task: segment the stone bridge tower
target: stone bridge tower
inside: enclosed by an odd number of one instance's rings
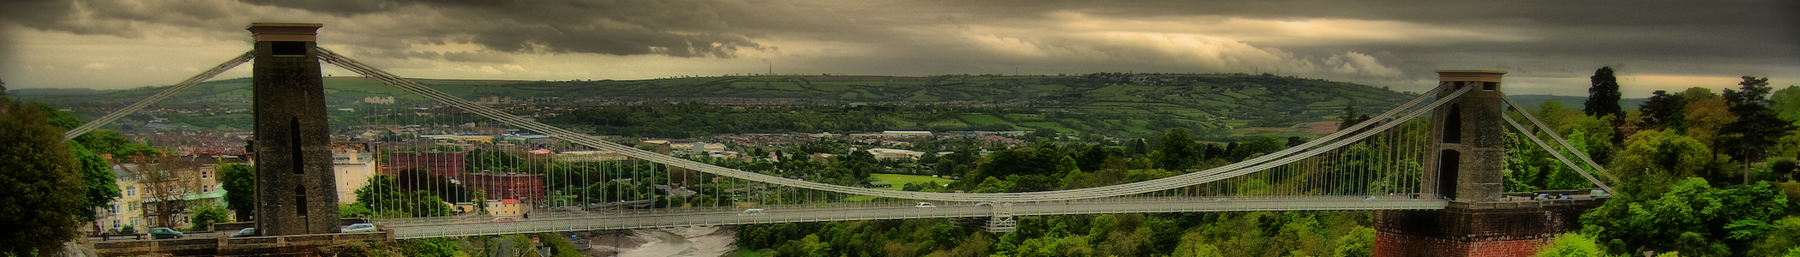
[[[1507,72],[1492,70],[1440,70],[1440,97],[1468,87],[1475,88],[1433,111],[1429,141],[1433,147],[1425,155],[1421,192],[1424,197],[1443,197],[1449,205],[1441,211],[1377,211],[1374,223],[1378,232],[1374,255],[1380,257],[1447,256],[1533,256],[1540,246],[1562,233],[1580,228],[1578,218],[1584,211],[1600,204],[1598,200],[1570,201],[1510,200],[1505,196],[1503,166],[1506,127],[1501,78]]]
[[[316,31],[323,25],[315,23],[254,23],[247,28],[254,34],[253,101],[257,183],[255,215],[257,232],[264,236],[336,233],[339,229],[339,223],[334,175],[331,171],[332,160],[320,65],[315,52]]]

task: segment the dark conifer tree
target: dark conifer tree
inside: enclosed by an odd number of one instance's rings
[[[1618,103],[1621,97],[1620,86],[1616,81],[1613,70],[1609,67],[1603,67],[1596,71],[1594,75],[1590,77],[1591,85],[1589,90],[1590,96],[1585,103],[1584,107],[1584,111],[1587,115],[1597,117],[1605,115],[1612,115],[1615,117],[1623,117],[1624,112]]]

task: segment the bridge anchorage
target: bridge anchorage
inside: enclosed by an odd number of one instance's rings
[[[314,44],[318,24],[252,24],[257,40],[256,49],[159,93],[65,133],[69,139],[170,96],[240,64],[254,60],[258,180],[257,226],[264,237],[215,240],[209,247],[224,249],[269,238],[317,238],[339,232],[334,220],[340,203],[366,210],[385,238],[393,239],[796,222],[931,218],[984,219],[976,225],[997,233],[1017,230],[1018,216],[1123,213],[1320,210],[1376,210],[1377,256],[1523,256],[1559,232],[1573,229],[1580,211],[1598,204],[1611,189],[1593,174],[1612,177],[1579,150],[1571,151],[1580,164],[1554,148],[1576,149],[1552,132],[1553,146],[1533,133],[1548,127],[1517,105],[1500,92],[1502,71],[1441,71],[1439,87],[1362,122],[1296,146],[1219,167],[1188,171],[1132,183],[1046,191],[1002,193],[920,192],[864,187],[860,182],[778,169],[744,170],[726,159],[764,158],[729,155],[705,142],[642,141],[643,149],[536,121],[550,115],[497,97],[469,100],[367,65]],[[1596,184],[1599,190],[1562,199],[1508,196],[1502,187],[1501,159],[1508,126]],[[318,74],[321,61],[357,73],[358,92],[384,92],[358,103],[326,103],[323,80]],[[333,109],[357,118],[326,122]],[[779,159],[843,160],[821,157],[784,156]],[[1532,126],[1522,125],[1512,115],[1528,120]]]
[[[1502,166],[1505,144],[1503,121],[1542,147],[1551,148],[1505,112],[1508,105],[1519,111],[1525,109],[1500,93],[1503,71],[1485,70],[1440,70],[1439,96],[1449,91],[1473,90],[1434,112],[1431,120],[1430,151],[1426,152],[1426,165],[1421,194],[1436,195],[1448,201],[1447,207],[1438,211],[1376,211],[1375,222],[1378,235],[1374,256],[1531,256],[1556,235],[1579,228],[1579,216],[1587,210],[1598,206],[1611,188],[1560,153],[1551,153],[1600,188],[1589,192],[1571,193],[1576,196],[1561,199],[1509,196],[1505,193]],[[1603,169],[1580,151],[1571,151],[1603,175]],[[1528,112],[1517,112],[1541,128],[1546,127]],[[1572,150],[1559,135],[1548,134]]]

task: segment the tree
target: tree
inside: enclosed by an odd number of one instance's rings
[[[1582,234],[1593,235],[1602,241],[1619,243],[1609,244],[1614,252],[1634,252],[1638,249],[1647,249],[1659,252],[1677,251],[1691,255],[1708,256],[1723,256],[1736,251],[1740,255],[1750,250],[1756,242],[1764,239],[1776,230],[1775,223],[1783,214],[1788,201],[1777,188],[1766,182],[1759,182],[1753,185],[1724,188],[1712,188],[1704,178],[1687,178],[1672,183],[1665,192],[1658,194],[1623,194],[1588,212],[1581,217],[1583,224]]]
[[[227,222],[229,221],[226,214],[227,210],[222,206],[206,204],[195,208],[194,213],[189,218],[190,230],[197,231],[208,229],[213,224]]]
[[[1538,257],[1601,257],[1605,256],[1598,245],[1593,238],[1585,235],[1574,233],[1566,233],[1559,236],[1548,246],[1542,248],[1535,256]]]
[[[1348,233],[1338,239],[1337,246],[1333,252],[1333,257],[1351,257],[1372,256],[1373,252],[1373,246],[1375,242],[1376,231],[1372,228],[1367,227],[1357,226]]]
[[[80,165],[83,181],[87,188],[87,202],[90,208],[112,208],[111,202],[121,195],[115,176],[106,160],[91,149],[85,146],[79,139],[96,137],[84,135],[74,140],[69,142],[69,148]],[[29,103],[30,107],[44,113],[49,124],[65,131],[77,127],[84,123],[71,113],[59,110],[47,104],[41,103]],[[85,212],[83,218],[90,221],[95,219],[94,212]],[[128,144],[133,142],[125,140],[116,133],[102,135],[111,135]]]
[[[371,177],[365,186],[355,191],[356,197],[355,204],[369,207],[379,217],[405,216],[404,212],[407,207],[395,178],[387,175],[376,175]]]
[[[1758,242],[1750,252],[1750,256],[1778,256],[1790,252],[1789,249],[1800,250],[1800,238],[1793,237],[1792,235],[1800,235],[1800,217],[1791,216],[1776,222],[1770,232],[1768,237]],[[1788,199],[1792,201],[1797,199]]]
[[[1770,102],[1770,107],[1778,114],[1778,118],[1800,125],[1800,86],[1791,85],[1788,87],[1780,90],[1774,91],[1769,98]]]
[[[1679,128],[1682,121],[1686,117],[1684,113],[1686,102],[1680,93],[1670,94],[1662,90],[1654,91],[1652,96],[1647,101],[1640,105],[1639,109],[1641,113],[1642,121],[1639,125],[1641,130],[1649,130],[1671,128]]]
[[[1100,144],[1095,144],[1087,147],[1083,150],[1077,163],[1082,171],[1092,172],[1100,169],[1107,159],[1112,158],[1122,158],[1124,154],[1123,150],[1116,148],[1107,146]]]
[[[77,137],[74,141],[80,142],[94,152],[104,154],[111,154],[118,158],[140,155],[147,156],[156,156],[160,155],[160,151],[144,143],[130,140],[115,131],[102,129],[92,131]]]
[[[16,256],[31,256],[60,250],[62,242],[76,238],[82,212],[89,212],[85,187],[82,180],[80,166],[62,137],[62,130],[51,126],[43,113],[0,98],[0,161],[0,181],[0,203],[8,203],[8,208],[0,208],[0,227],[8,228],[6,233],[0,233],[0,254]]]
[[[1615,117],[1624,117],[1624,110],[1618,105],[1621,97],[1620,86],[1617,82],[1612,69],[1609,66],[1598,69],[1593,76],[1590,77],[1591,85],[1589,90],[1590,96],[1584,104],[1584,112],[1587,116],[1598,117],[1607,115],[1611,115]]]
[[[1170,130],[1162,141],[1162,146],[1163,158],[1157,162],[1165,169],[1173,171],[1185,171],[1201,161],[1203,152],[1197,148],[1197,145],[1190,137],[1186,128],[1175,128]]]
[[[1796,127],[1792,122],[1784,121],[1769,106],[1767,96],[1771,91],[1766,78],[1759,78],[1744,76],[1739,84],[1740,90],[1726,90],[1725,98],[1733,104],[1730,108],[1730,112],[1740,118],[1722,127],[1722,131],[1735,135],[1726,140],[1724,152],[1734,157],[1734,159],[1749,162],[1763,161],[1766,148],[1772,145],[1781,137],[1786,135]]]
[[[82,146],[80,143],[70,141],[69,146],[83,173],[83,182],[86,187],[86,199],[89,209],[96,208],[111,208],[111,202],[121,196],[121,191],[116,183],[116,177],[107,163],[103,158]],[[84,218],[88,220],[94,220],[94,212],[84,212]]]
[[[1683,178],[1701,176],[1711,176],[1716,171],[1715,154],[1703,144],[1692,138],[1668,131],[1651,130],[1639,132],[1630,137],[1614,159],[1611,170],[1622,180],[1616,184],[1621,194],[1642,195],[1657,195],[1662,193],[1666,187]]]
[[[227,207],[235,213],[235,219],[239,221],[251,221],[254,215],[256,201],[255,197],[256,181],[256,175],[254,167],[240,163],[225,163],[214,167],[218,182],[222,184],[222,189],[226,191],[225,197]]]
[[[192,194],[198,194],[202,185],[197,163],[192,159],[179,157],[163,157],[159,158],[144,158],[139,164],[140,169],[134,171],[132,175],[139,178],[139,185],[142,189],[146,205],[144,212],[153,224],[172,227],[182,220],[176,219],[175,215],[185,212],[196,203],[187,199]]]
[[[1687,104],[1685,113],[1687,124],[1687,135],[1706,145],[1710,149],[1715,149],[1721,143],[1731,136],[1723,131],[1727,125],[1736,122],[1739,118],[1736,114],[1729,111],[1730,103],[1722,98],[1710,98]]]
[[[1347,105],[1342,116],[1339,124],[1338,129],[1342,130],[1346,128],[1351,127],[1371,119],[1372,118],[1365,114],[1360,115],[1357,113],[1353,105]]]

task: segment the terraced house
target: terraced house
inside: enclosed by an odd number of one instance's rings
[[[95,228],[108,233],[127,232],[142,232],[149,228],[161,227],[180,228],[188,226],[188,216],[193,213],[193,207],[207,205],[224,205],[225,191],[216,176],[214,166],[221,162],[237,162],[241,160],[236,157],[219,157],[206,155],[169,156],[155,157],[135,156],[121,160],[110,155],[104,155],[115,176],[115,183],[120,187],[121,197],[114,199],[107,207],[95,209],[96,215],[95,223],[85,227],[92,232]]]

